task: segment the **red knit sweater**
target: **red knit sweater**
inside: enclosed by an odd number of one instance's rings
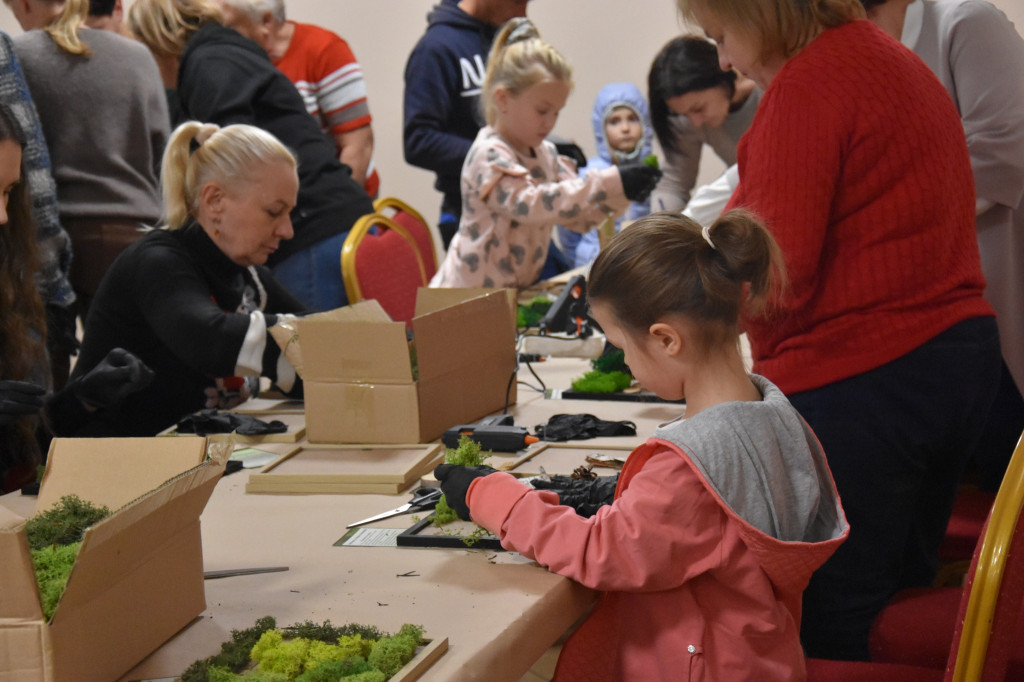
[[[982,296],[984,286],[974,228],[974,191],[968,152],[958,113],[943,86],[914,54],[864,19],[822,33],[782,68],[765,92],[752,126],[739,143],[738,158],[741,181],[729,207],[746,207],[763,217],[785,254],[790,286],[781,311],[769,320],[747,321],[755,369],[787,393],[812,389],[876,368],[910,351],[965,318],[994,314]]]

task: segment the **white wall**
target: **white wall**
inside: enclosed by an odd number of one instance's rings
[[[441,195],[432,189],[433,174],[404,163],[401,131],[404,64],[410,50],[426,26],[426,13],[438,0],[287,0],[289,15],[296,20],[318,24],[333,30],[348,41],[364,70],[376,139],[376,161],[382,180],[382,195],[399,196],[420,210],[432,222],[436,221]],[[528,11],[544,38],[563,52],[574,68],[576,88],[561,116],[555,132],[576,140],[588,155],[595,152],[589,111],[600,87],[614,81],[632,81],[645,93],[648,65],[663,44],[685,30],[678,20],[673,0],[533,0]],[[990,0],[1014,22],[1020,32],[1024,27],[1024,2],[1020,0]],[[712,180],[724,168],[712,151],[705,150],[700,182]],[[0,6],[0,28],[13,35],[21,32],[8,8]]]

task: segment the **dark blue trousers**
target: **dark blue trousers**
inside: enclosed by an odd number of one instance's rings
[[[860,660],[868,658],[868,635],[873,619],[899,589],[932,584],[938,567],[937,552],[944,534],[960,478],[984,428],[999,383],[1001,359],[995,318],[982,316],[958,323],[913,351],[881,367],[829,385],[788,396],[818,436],[831,469],[851,528],[849,538],[813,576],[803,600],[802,640],[808,657]]]

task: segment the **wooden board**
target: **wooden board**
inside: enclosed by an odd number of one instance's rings
[[[395,494],[403,491],[442,461],[445,449],[442,444],[378,445],[320,445],[304,444],[285,454],[259,471],[251,473],[246,488],[246,493],[272,493],[297,494],[334,493],[338,494],[367,493]]]
[[[494,455],[488,463],[500,470],[509,471],[519,477],[539,475],[541,466],[548,475],[570,475],[578,466],[588,466],[587,455],[602,455],[623,460],[634,448],[630,446],[598,446],[588,445],[584,442],[572,442],[570,443],[545,443],[539,444],[515,460],[500,463]],[[598,476],[613,475],[619,470],[615,467],[594,464],[592,469]]]

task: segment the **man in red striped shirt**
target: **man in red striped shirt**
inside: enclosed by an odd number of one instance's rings
[[[378,195],[380,181],[373,162],[374,139],[362,70],[346,41],[329,30],[313,25],[287,20],[284,0],[220,0],[226,24],[264,47],[273,63],[296,85],[310,114],[316,118],[323,130],[335,140],[340,161],[351,168],[353,177],[373,199]]]

